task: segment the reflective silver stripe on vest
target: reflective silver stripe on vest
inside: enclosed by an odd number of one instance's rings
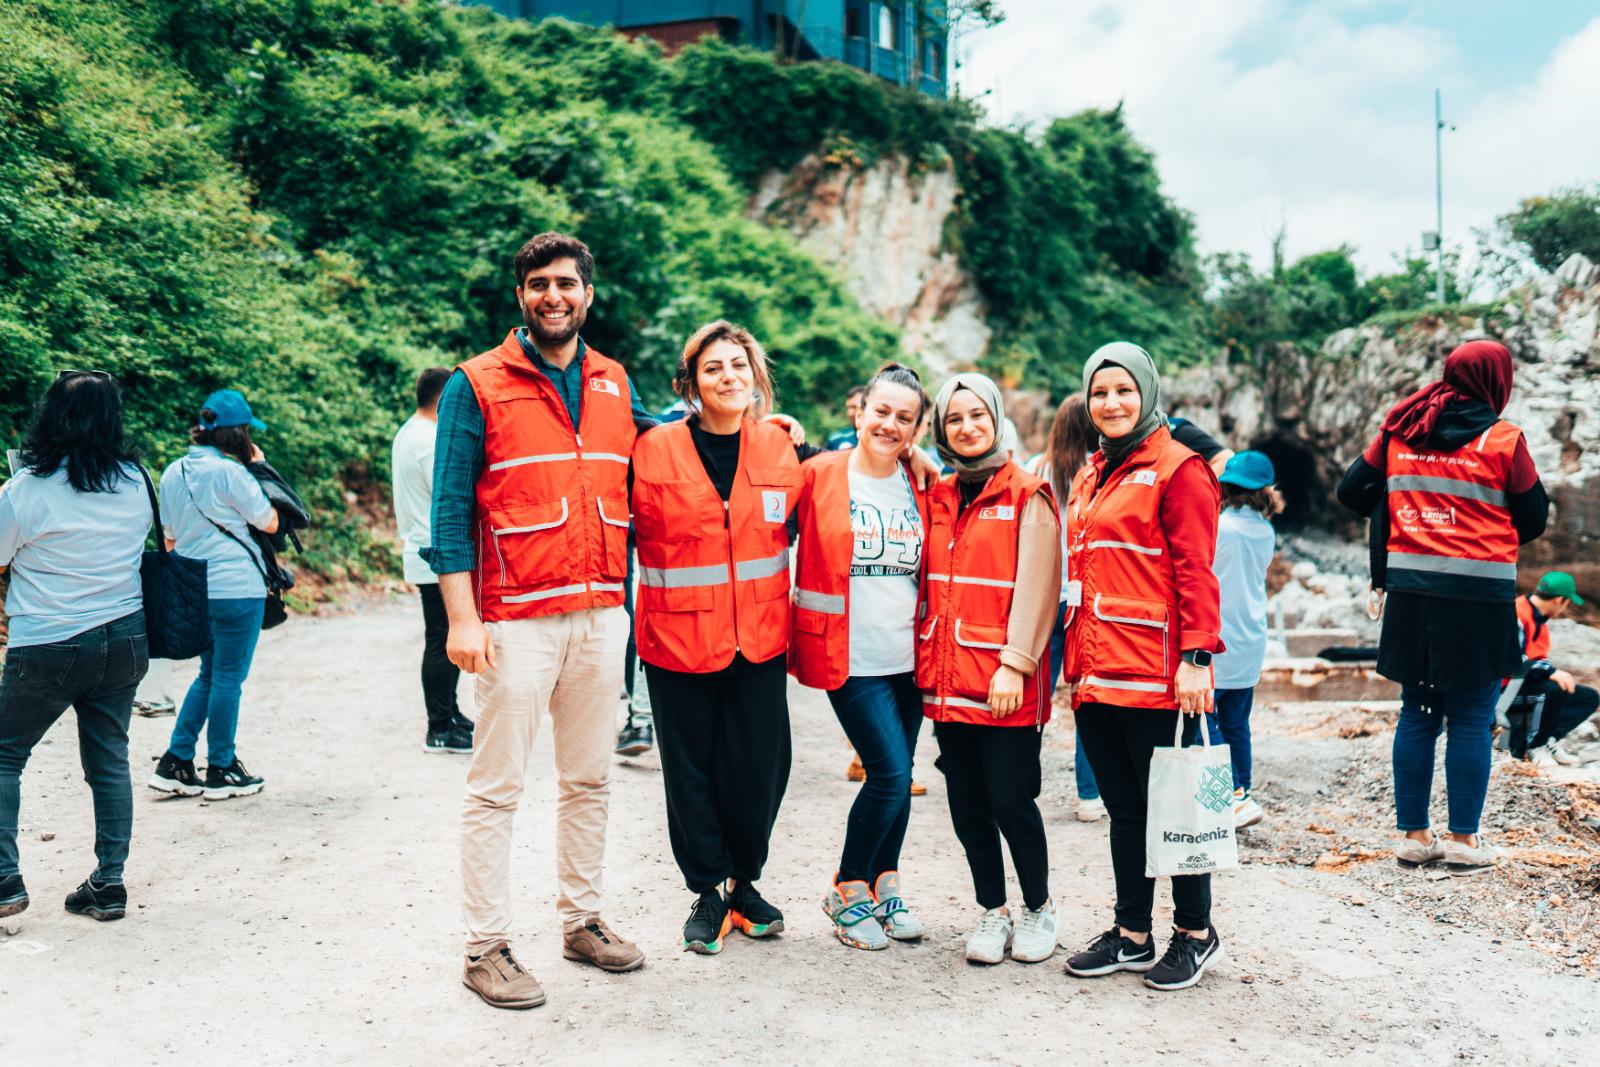
[[[930,572],[927,575],[928,580],[951,582],[955,584],[964,584],[1009,589],[1015,588],[1015,582],[1001,580],[967,576],[957,576],[953,578],[946,574]]]
[[[576,460],[579,455],[575,452],[544,454],[519,457],[494,463],[489,466],[489,471],[497,471],[521,465],[537,463],[567,461]]]
[[[501,597],[500,602],[507,604],[513,604],[544,600],[556,597],[580,594],[586,592],[588,588],[583,584],[578,584],[560,587],[553,589]]]
[[[622,592],[624,588],[623,583],[607,583],[593,582],[589,584],[589,590],[597,592]]]
[[[639,577],[641,585],[668,588],[681,588],[722,585],[728,583],[728,570],[725,564],[703,566],[670,568],[640,566]]]
[[[1164,694],[1171,688],[1167,684],[1108,679],[1093,675],[1089,675],[1084,678],[1084,684],[1105,688]]]
[[[1390,475],[1387,480],[1388,492],[1411,491],[1433,493],[1475,500],[1501,507],[1507,507],[1507,495],[1504,490],[1467,480],[1436,476],[1420,475]]]
[[[1158,547],[1148,547],[1126,542],[1105,540],[1087,542],[1087,549],[1104,548],[1126,550],[1145,555],[1158,557],[1162,555],[1162,549]]]
[[[992,712],[991,706],[984,702],[956,697],[942,697],[929,693],[923,693],[923,704],[932,704],[975,709]]]
[[[608,461],[620,463],[626,465],[630,462],[629,457],[618,454],[605,452],[592,452],[586,451],[582,453],[581,459],[588,461]]]
[[[797,607],[826,614],[843,615],[846,609],[844,596],[827,594],[819,592],[797,588],[795,594],[795,603]]]
[[[1517,574],[1516,563],[1510,563],[1465,559],[1453,557],[1396,552],[1392,551],[1387,554],[1387,564],[1390,569],[1399,569],[1474,577],[1515,581]]]
[[[926,576],[929,581],[937,581],[946,582],[950,581],[950,575],[933,572],[928,572]]]
[[[789,571],[789,555],[787,547],[782,552],[774,556],[760,559],[739,561],[735,565],[735,576],[737,580],[744,581],[774,576]]]

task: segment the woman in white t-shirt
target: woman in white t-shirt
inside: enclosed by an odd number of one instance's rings
[[[858,423],[859,443],[852,450],[823,455],[802,466],[802,485],[796,508],[798,561],[789,669],[805,684],[824,689],[867,775],[849,813],[839,868],[824,902],[841,943],[863,949],[883,949],[892,940],[916,940],[924,929],[899,896],[899,854],[909,820],[912,761],[922,720],[921,696],[914,678],[914,637],[927,505],[904,458],[931,406],[914,370],[889,363],[868,382]]]

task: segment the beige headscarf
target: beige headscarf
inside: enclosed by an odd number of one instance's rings
[[[956,470],[959,479],[965,481],[984,481],[1010,459],[1004,431],[1007,422],[1001,393],[997,385],[985,375],[973,372],[955,374],[941,387],[935,399],[933,426],[936,450],[943,461]],[[945,415],[952,397],[958,389],[966,389],[974,393],[989,409],[995,429],[994,440],[989,450],[979,456],[967,457],[959,455],[951,447],[944,428]]]

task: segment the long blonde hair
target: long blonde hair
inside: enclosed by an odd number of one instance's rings
[[[702,408],[697,383],[698,360],[712,344],[728,340],[744,349],[749,359],[753,378],[752,400],[748,413],[752,418],[762,418],[772,410],[776,402],[775,391],[765,351],[747,328],[719,319],[702,326],[686,342],[672,382],[673,391],[695,412]]]

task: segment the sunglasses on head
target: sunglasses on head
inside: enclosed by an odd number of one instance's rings
[[[88,377],[108,381],[115,381],[114,377],[108,372],[99,370],[65,369],[58,372],[57,381],[72,377]]]

